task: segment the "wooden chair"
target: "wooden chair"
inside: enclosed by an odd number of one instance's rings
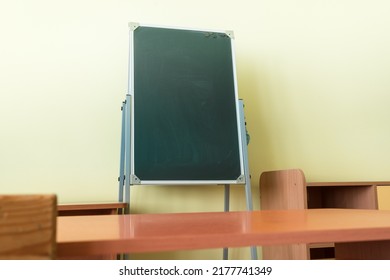
[[[55,195],[0,195],[0,259],[54,259],[56,251],[56,232],[57,200]]]
[[[305,209],[307,208],[306,179],[303,171],[299,169],[287,169],[285,170],[279,170],[263,172],[260,177],[259,185],[260,187],[260,206],[262,210]],[[271,246],[262,246],[263,255],[263,259],[280,259],[284,260],[289,259],[308,259],[308,248],[306,244],[295,244],[291,245]]]

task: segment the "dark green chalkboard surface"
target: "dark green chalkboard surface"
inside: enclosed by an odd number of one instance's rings
[[[133,30],[133,79],[134,83],[133,104],[134,127],[133,131],[134,151],[134,175],[141,181],[165,181],[169,182],[182,181],[226,181],[237,180],[242,173],[242,162],[240,148],[237,108],[238,102],[236,90],[231,38],[225,33],[144,26],[139,26]]]

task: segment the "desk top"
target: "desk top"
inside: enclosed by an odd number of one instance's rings
[[[357,187],[362,186],[360,187],[377,186],[390,186],[390,181],[360,181],[354,182],[343,181],[339,182],[308,182],[306,183],[307,187]]]
[[[382,240],[390,240],[390,211],[350,209],[308,209],[304,210],[273,210],[233,212],[182,213],[170,214],[141,214],[119,215],[58,217],[57,234],[58,257],[86,255],[108,254],[130,252],[150,252],[176,250],[235,247],[240,247],[256,245],[269,245],[303,243],[340,242]]]
[[[127,203],[115,202],[105,202],[103,203],[84,203],[64,204],[59,204],[57,207],[58,211],[64,211],[83,210],[93,210],[108,209],[112,209],[125,208],[127,205]]]

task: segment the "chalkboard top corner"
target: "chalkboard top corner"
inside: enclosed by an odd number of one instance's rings
[[[225,32],[227,36],[228,36],[232,39],[234,39],[234,32],[230,30],[226,30]]]
[[[128,25],[130,30],[133,31],[137,29],[140,25],[139,23],[135,22],[129,22]]]

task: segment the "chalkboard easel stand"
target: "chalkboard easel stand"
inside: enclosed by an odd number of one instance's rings
[[[131,130],[130,128],[131,118],[130,110],[131,96],[127,93],[126,99],[122,104],[121,110],[122,110],[121,146],[120,151],[120,173],[118,178],[119,184],[119,201],[128,203],[125,209],[126,214],[130,214],[130,189],[132,184],[130,178],[132,177],[130,164],[131,160],[130,137]],[[253,209],[250,176],[249,170],[247,145],[244,144],[248,142],[246,131],[246,128],[244,112],[244,105],[242,100],[239,100],[239,109],[240,115],[239,115],[241,127],[242,147],[243,161],[245,177],[245,185],[246,207],[248,211],[252,211]],[[229,213],[230,207],[230,184],[224,184],[224,211]],[[251,259],[256,260],[257,258],[257,251],[256,247],[251,247]],[[223,248],[223,259],[228,260],[228,248]]]
[[[130,213],[130,193],[131,185],[213,185],[225,185],[224,204],[224,211],[229,212],[230,184],[245,185],[246,204],[248,212],[253,210],[247,150],[248,141],[246,131],[243,101],[238,98],[233,46],[234,34],[230,31],[192,30],[143,25],[136,23],[129,23],[129,63],[128,92],[122,106],[122,120],[119,185],[119,201],[128,203],[124,213]],[[251,259],[257,259],[256,247],[251,247]],[[228,248],[223,250],[223,258],[228,259]]]

